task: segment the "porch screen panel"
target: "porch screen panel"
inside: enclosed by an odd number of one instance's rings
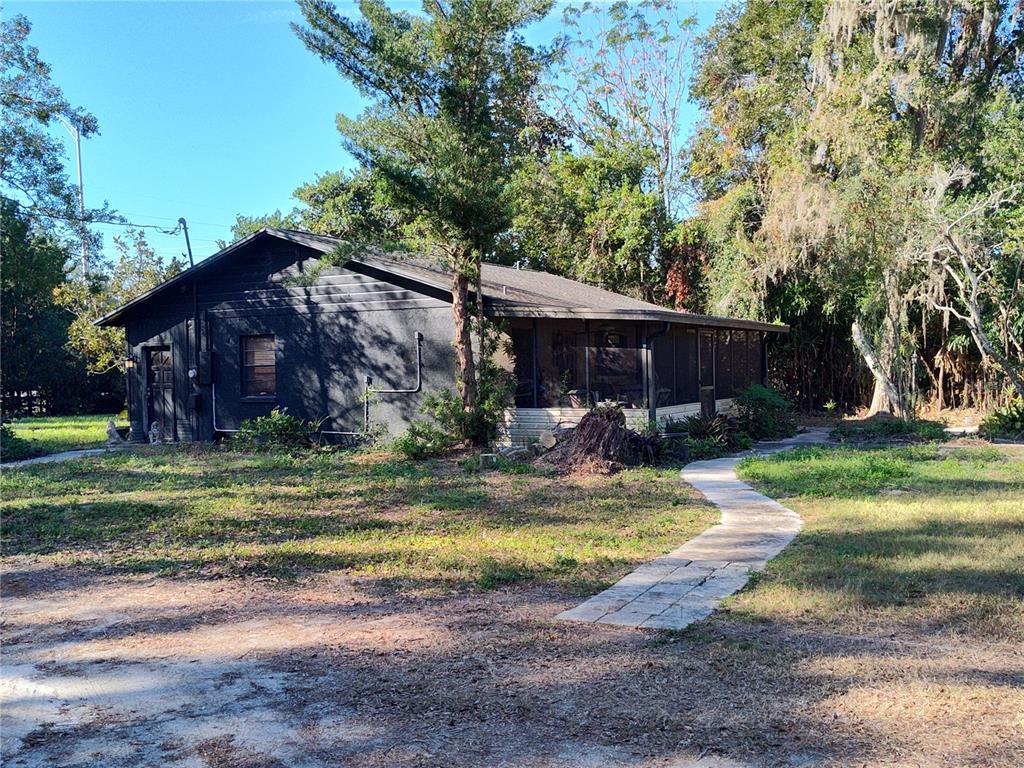
[[[680,329],[674,334],[675,350],[675,378],[676,384],[674,405],[699,402],[698,359],[697,334],[696,329]]]
[[[716,372],[715,370],[716,398],[728,398],[733,396],[734,392],[731,359],[731,348],[730,335],[728,331],[718,331],[715,358]]]
[[[656,407],[661,407],[676,404],[675,367],[675,345],[671,334],[656,338],[653,342],[652,354],[653,358],[654,380],[654,388]]]
[[[586,391],[585,352],[586,336],[583,322],[574,320],[553,320],[543,319],[538,321],[537,332],[537,349],[538,407],[586,407]]]
[[[635,323],[602,323],[592,329],[590,341],[591,393],[596,401],[617,401],[626,407],[635,408],[643,407],[644,401],[643,384],[637,338],[638,329]]]
[[[738,392],[752,384],[747,355],[747,331],[732,330],[730,336],[730,355],[732,364],[733,382],[734,392]]]
[[[535,407],[534,348],[533,328],[529,327],[511,327],[508,332],[511,342],[514,359],[514,373],[516,381],[516,389],[514,398],[516,407]]]
[[[747,349],[748,365],[751,372],[751,383],[762,384],[762,367],[763,337],[761,333],[757,332],[749,332]]]

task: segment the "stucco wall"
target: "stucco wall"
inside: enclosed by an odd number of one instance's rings
[[[132,431],[141,436],[149,426],[146,404],[146,348],[170,345],[174,361],[176,435],[178,440],[212,439],[214,432],[213,394],[216,394],[216,426],[223,430],[235,430],[242,420],[269,413],[273,407],[286,407],[291,414],[309,419],[324,419],[324,430],[355,431],[363,429],[363,397],[365,376],[371,376],[375,388],[404,389],[415,387],[417,373],[415,331],[422,332],[422,391],[417,394],[376,394],[370,400],[371,425],[384,424],[395,434],[418,413],[424,392],[455,386],[450,304],[442,298],[384,280],[381,275],[333,267],[317,272],[320,254],[305,247],[268,238],[255,242],[232,258],[232,263],[199,280],[197,291],[201,351],[197,354],[192,328],[192,285],[185,285],[146,304],[126,319],[129,347],[140,363],[129,374]],[[261,401],[241,398],[241,336],[273,333],[276,341],[276,396]],[[194,366],[199,374],[191,381],[187,371]],[[198,392],[198,403],[189,397]]]

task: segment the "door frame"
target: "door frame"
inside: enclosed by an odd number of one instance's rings
[[[170,424],[163,424],[163,438],[173,442],[177,442],[176,417],[175,378],[176,372],[175,357],[173,343],[148,345],[143,347],[144,383],[143,397],[144,419],[144,427],[147,438],[153,421],[152,373],[151,356],[153,352],[165,351],[170,355],[171,367]]]

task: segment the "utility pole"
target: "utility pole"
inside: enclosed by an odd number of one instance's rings
[[[193,273],[192,278],[192,337],[189,341],[190,353],[190,364],[188,376],[192,386],[192,397],[191,420],[194,440],[200,428],[199,401],[200,391],[199,386],[203,378],[201,370],[201,350],[202,338],[198,305],[197,279]],[[189,271],[193,271],[194,263],[186,219],[182,217],[177,220],[184,234],[190,266]]]
[[[88,281],[88,258],[86,238],[84,233],[85,221],[84,193],[80,137],[79,127],[63,115],[57,113],[58,118],[75,140],[75,145],[77,166],[80,224],[82,231],[80,238],[81,242],[81,262],[83,283]]]

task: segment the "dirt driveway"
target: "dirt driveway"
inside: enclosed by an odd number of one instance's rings
[[[779,626],[754,626],[718,617],[681,636],[557,622],[551,618],[576,599],[556,591],[515,589],[420,598],[379,594],[340,575],[323,575],[302,584],[253,580],[186,580],[50,570],[28,559],[8,564],[4,575],[3,672],[3,764],[14,766],[210,766],[217,768],[289,766],[589,766],[930,765],[1000,764],[1020,748],[1020,733],[970,733],[970,760],[947,749],[955,733],[923,734],[914,717],[901,730],[876,710],[894,679],[953,668],[988,677],[1006,669],[1005,649],[905,648],[881,638],[821,639]],[[963,728],[965,739],[970,725],[951,721],[941,728]]]

